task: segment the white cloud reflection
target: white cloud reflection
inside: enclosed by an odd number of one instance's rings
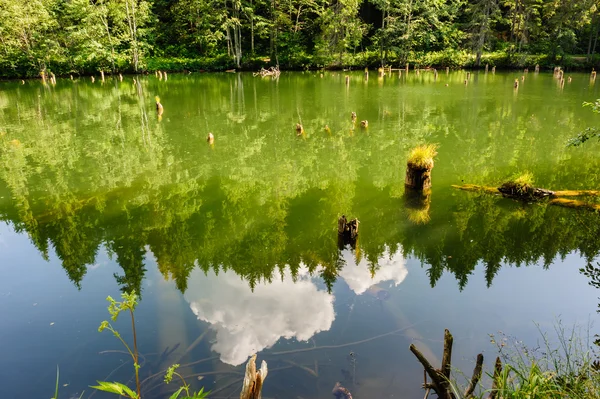
[[[333,296],[322,290],[318,290],[315,284],[306,274],[293,283],[290,271],[285,272],[283,280],[275,276],[272,283],[258,284],[252,293],[247,282],[243,280],[232,271],[222,272],[217,276],[211,270],[206,277],[201,270],[195,269],[190,276],[188,289],[184,295],[192,310],[198,318],[211,324],[211,328],[216,331],[216,341],[211,349],[220,354],[221,361],[234,365],[239,365],[245,362],[250,355],[272,346],[282,337],[288,339],[295,338],[300,341],[307,340],[320,331],[329,330],[335,317],[333,306]]]
[[[329,330],[335,318],[333,302],[335,297],[323,290],[319,290],[304,268],[295,283],[288,269],[282,278],[275,276],[272,282],[257,284],[253,293],[248,284],[232,271],[220,272],[218,276],[211,270],[206,276],[198,267],[191,274],[187,291],[184,296],[190,305],[191,309],[198,318],[210,324],[210,328],[216,332],[216,340],[211,349],[220,354],[221,361],[233,365],[239,365],[245,362],[249,356],[273,345],[281,338],[304,341],[309,339],[318,332]],[[396,286],[404,280],[407,274],[404,260],[399,251],[391,256],[387,250],[379,260],[379,269],[373,279],[370,274],[367,261],[363,260],[357,265],[351,252],[343,251],[342,255],[347,263],[339,275],[357,295],[363,294],[372,286],[381,282],[390,281]]]
[[[357,265],[355,261],[354,255],[351,251],[347,250],[342,251],[342,255],[347,264],[339,274],[353,291],[358,295],[364,294],[371,286],[382,282],[391,281],[394,286],[398,286],[406,277],[408,273],[405,262],[400,250],[390,256],[388,248],[378,260],[378,270],[372,279],[368,266],[368,261],[363,258]]]

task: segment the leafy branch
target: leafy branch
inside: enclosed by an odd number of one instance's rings
[[[596,138],[600,140],[600,129],[593,127],[589,127],[582,131],[576,136],[568,140],[567,146],[572,147],[578,146],[591,139]],[[600,99],[598,99],[594,102],[584,102],[583,105],[585,107],[590,107],[595,114],[600,114]]]

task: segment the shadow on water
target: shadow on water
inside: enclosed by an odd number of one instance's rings
[[[353,332],[351,312],[366,303],[347,302],[348,322],[332,326],[333,306],[326,293],[304,283],[313,276],[331,293],[341,275],[356,284],[353,291],[368,294],[377,311],[378,330],[395,331],[410,324],[400,310],[388,303],[385,289],[371,284],[359,286],[364,277],[351,275],[358,264],[368,270],[367,279],[383,273],[387,280],[400,281],[405,277],[386,274],[397,257],[420,260],[433,288],[445,273],[453,274],[461,291],[481,264],[489,287],[505,265],[523,266],[541,263],[548,269],[555,259],[576,252],[590,264],[600,252],[600,215],[538,204],[523,204],[493,196],[453,191],[450,183],[494,183],[517,170],[530,169],[545,188],[597,189],[599,160],[593,155],[594,149],[565,149],[566,138],[590,121],[577,102],[558,99],[554,106],[542,111],[536,104],[554,88],[540,79],[527,81],[516,97],[512,90],[500,90],[512,77],[505,75],[485,76],[466,88],[460,71],[434,85],[427,76],[389,79],[386,84],[354,78],[346,92],[341,75],[283,74],[278,81],[255,79],[248,75],[171,76],[167,84],[144,76],[134,83],[110,81],[103,85],[61,81],[53,88],[31,83],[0,92],[0,219],[28,236],[45,260],[54,251],[71,282],[84,289],[86,272],[104,249],[122,269],[113,276],[120,289],[142,292],[152,256],[163,279],[172,279],[194,311],[182,325],[185,337],[197,338],[198,319],[216,323],[218,315],[194,294],[213,291],[222,314],[241,319],[239,297],[264,298],[264,313],[245,312],[266,323],[270,302],[289,296],[306,299],[303,321],[318,313],[313,324],[299,326],[289,319],[284,326],[269,325],[274,337],[256,336],[244,348],[234,345],[218,351],[228,364],[241,364],[251,352],[270,347],[291,329],[299,343],[328,328],[348,342],[361,341]],[[303,350],[281,359],[265,352],[271,371],[279,370],[283,388],[294,378],[307,396],[331,391],[330,382],[315,377],[332,364],[345,365],[329,373],[355,389],[360,382],[361,354],[342,351],[311,356]],[[431,192],[421,197],[405,192],[403,182],[408,149],[426,141],[440,143]],[[341,213],[361,221],[358,240],[349,247],[339,244],[336,224]],[[224,372],[215,379],[221,388],[240,379],[237,369],[209,360],[205,372]],[[203,344],[191,347],[180,360],[210,358],[209,336]],[[220,341],[243,341],[237,329],[222,323]],[[351,110],[370,123],[368,130],[356,128],[350,119]],[[147,370],[157,373],[169,354],[162,353]],[[362,388],[389,386],[372,375]],[[165,111],[157,119],[153,98],[159,95]],[[377,343],[370,349],[386,358],[387,345]],[[298,314],[297,303],[278,304],[291,314]],[[307,133],[296,138],[294,125],[300,121]],[[415,330],[401,332],[413,340],[422,338]],[[214,147],[205,143],[208,132],[215,133]],[[336,300],[354,300],[343,289]],[[537,89],[527,99],[527,84]],[[190,375],[203,372],[189,368]]]

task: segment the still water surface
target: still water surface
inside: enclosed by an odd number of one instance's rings
[[[170,387],[161,386],[161,370],[173,363],[189,364],[182,370],[196,386],[213,390],[212,398],[237,396],[244,362],[253,352],[271,368],[264,391],[265,398],[330,398],[333,385],[339,380],[358,398],[421,398],[422,369],[407,348],[413,342],[435,363],[441,356],[443,329],[448,327],[455,336],[454,366],[470,373],[476,353],[483,352],[489,365],[497,353],[487,334],[503,331],[534,346],[539,338],[538,328],[550,331],[559,318],[567,325],[593,323],[599,295],[578,268],[597,263],[600,250],[600,220],[597,213],[542,205],[523,204],[493,196],[456,191],[451,185],[465,183],[493,185],[520,171],[532,171],[538,186],[554,189],[600,189],[598,143],[566,149],[565,140],[597,120],[581,104],[600,96],[586,75],[576,75],[562,90],[551,75],[529,73],[517,92],[511,86],[516,75],[475,73],[466,87],[463,73],[410,76],[363,79],[362,73],[353,74],[348,88],[341,73],[283,73],[279,80],[255,78],[250,74],[170,75],[167,82],[151,77],[119,81],[59,80],[56,86],[44,87],[37,81],[0,83],[0,397],[5,398],[46,398],[53,394],[57,364],[60,368],[60,397],[107,397],[88,388],[98,380],[131,381],[131,365],[115,337],[96,328],[107,317],[105,297],[133,289],[142,293],[137,318],[145,398],[166,398]],[[439,143],[430,198],[416,202],[404,194],[404,172],[409,149],[423,142]],[[341,213],[362,221],[356,247],[339,248],[336,227]],[[352,126],[350,112],[370,122],[367,130]],[[126,318],[114,324],[127,340],[132,338]],[[159,121],[154,108],[157,94],[166,110]],[[306,135],[297,138],[294,125],[301,121]],[[216,136],[214,147],[204,141],[209,131]]]

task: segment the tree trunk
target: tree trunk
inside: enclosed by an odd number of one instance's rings
[[[254,1],[250,0],[250,15],[248,15],[247,13],[250,24],[251,40],[251,53],[253,56],[255,51],[254,48],[254,9],[253,2]]]
[[[136,72],[138,71],[139,57],[138,52],[137,33],[137,29],[135,16],[136,12],[135,7],[135,1],[131,1],[131,11],[130,8],[130,0],[125,0],[126,12],[130,34],[132,46],[132,55],[134,67],[134,71]]]
[[[226,27],[226,39],[228,52],[228,56],[231,56],[232,54],[231,43],[231,39],[229,27]]]
[[[381,32],[381,36],[380,41],[381,39],[380,46],[380,58],[381,66],[383,67],[385,62],[384,59],[384,39],[385,31],[384,33],[385,27],[385,7],[382,11],[382,17]]]
[[[592,49],[592,53],[591,55],[592,63],[594,57],[597,43],[598,35],[600,24],[597,24],[596,26],[595,33],[595,37]]]
[[[480,68],[483,48],[485,44],[485,41],[489,23],[490,6],[489,2],[487,2],[484,11],[484,18],[481,25],[479,35],[477,46],[476,57],[476,66]]]
[[[237,68],[240,68],[241,64],[242,51],[241,36],[240,7],[240,3],[236,0],[232,0],[232,14],[234,19],[233,28],[233,46],[235,62]]]
[[[587,49],[586,57],[586,61],[589,61],[590,59],[592,43],[593,36],[594,30],[594,24],[595,16],[593,16],[591,22],[590,27],[590,31]]]

